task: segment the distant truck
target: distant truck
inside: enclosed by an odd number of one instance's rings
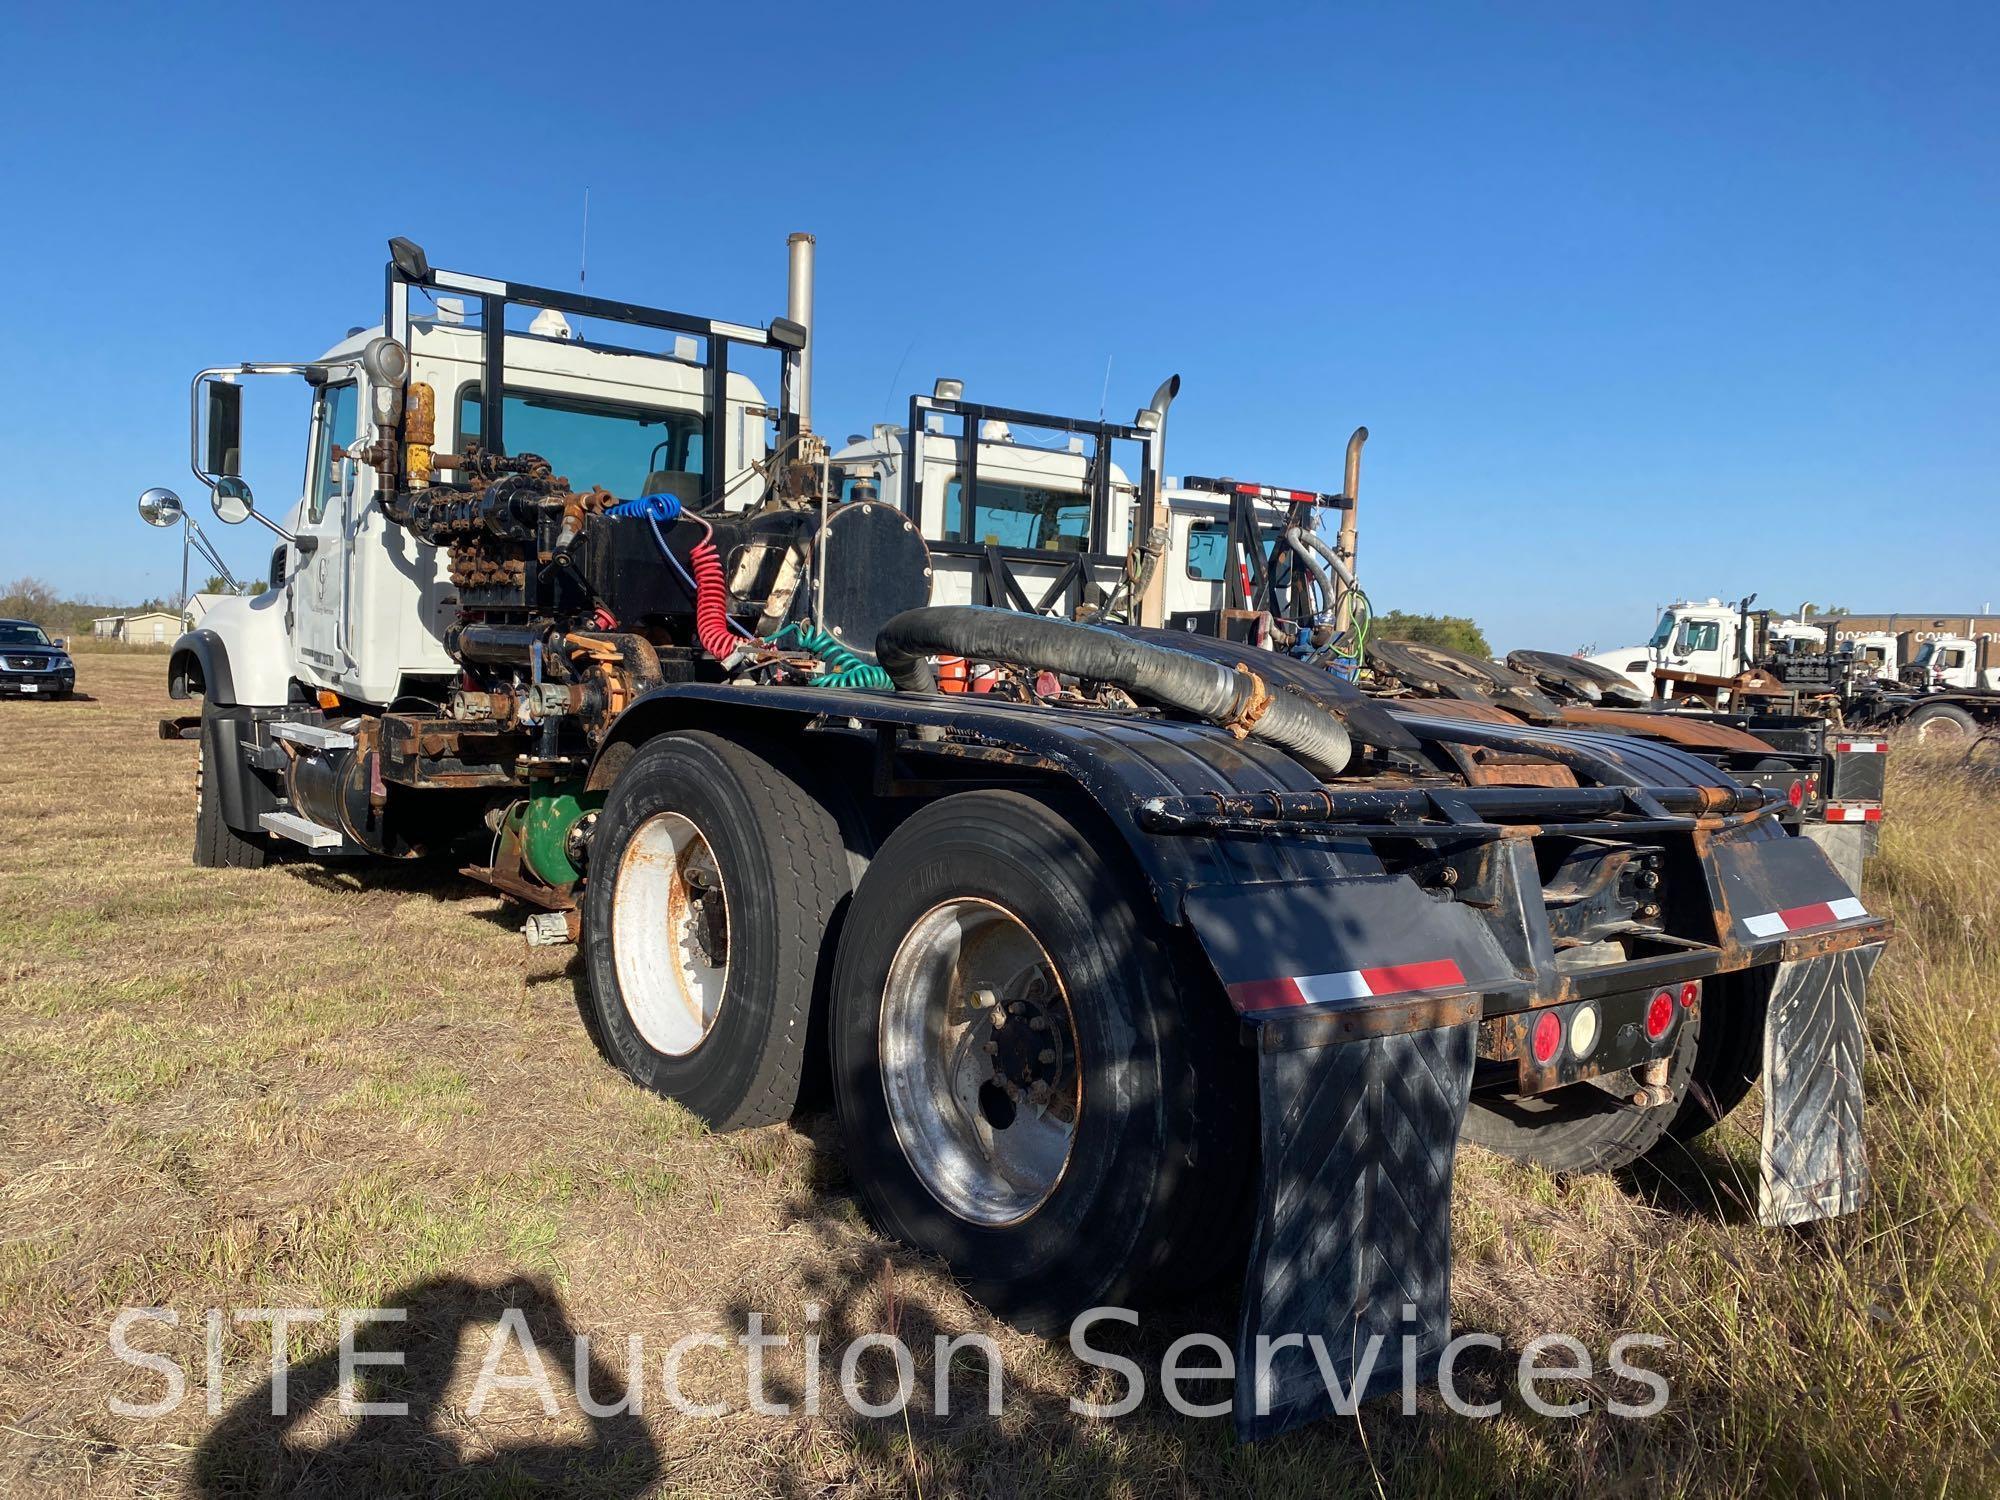
[[[1754,595],[1734,605],[1715,599],[1670,605],[1663,611],[1647,647],[1654,693],[1662,703],[1740,713],[1826,714],[1842,727],[1879,731],[1908,728],[1924,743],[1966,742],[2000,725],[2000,617],[1989,615],[1846,614],[1807,621],[1752,608]]]

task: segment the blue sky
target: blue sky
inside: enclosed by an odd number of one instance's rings
[[[10,232],[1,237],[0,580],[30,573],[82,597],[129,598],[177,587],[180,549],[136,520],[133,497],[154,482],[198,493],[186,469],[186,379],[203,363],[309,356],[378,313],[385,238],[409,234],[442,266],[570,286],[589,186],[591,291],[756,322],[782,311],[785,233],[820,237],[817,425],[836,438],[902,411],[909,391],[951,373],[975,399],[1093,413],[1111,358],[1110,409],[1127,416],[1170,370],[1182,373],[1168,468],[1336,489],[1345,434],[1369,425],[1360,560],[1377,607],[1472,614],[1500,648],[1638,640],[1662,598],[1757,591],[1767,603],[1966,609],[2000,601],[1995,274],[2000,208],[2000,20],[1990,6],[1741,5],[808,7],[34,7],[8,0],[0,17],[0,182]],[[247,448],[267,501],[298,481],[303,418],[252,409]],[[260,569],[266,535],[211,526],[240,572]]]

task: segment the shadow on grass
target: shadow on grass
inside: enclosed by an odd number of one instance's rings
[[[315,1444],[299,1433],[308,1418],[338,1411],[341,1357],[337,1348],[290,1370],[284,1391],[286,1413],[273,1416],[271,1380],[234,1404],[210,1432],[195,1458],[192,1492],[205,1497],[564,1493],[620,1499],[645,1493],[660,1477],[661,1458],[642,1417],[586,1415],[588,1438],[520,1443],[475,1454],[460,1449],[464,1425],[444,1399],[455,1375],[477,1369],[478,1356],[511,1309],[523,1320],[564,1412],[581,1410],[568,1393],[576,1366],[577,1339],[560,1302],[547,1284],[521,1277],[492,1287],[457,1277],[441,1277],[406,1286],[384,1298],[383,1307],[405,1309],[405,1321],[363,1323],[352,1339],[356,1353],[401,1356],[401,1363],[362,1365],[354,1400],[405,1404],[407,1414],[361,1417],[348,1434]],[[590,1396],[599,1407],[622,1407],[628,1392],[620,1377],[592,1354],[587,1363]],[[519,1372],[525,1341],[512,1340],[502,1370]],[[475,1334],[462,1354],[466,1332]]]
[[[322,891],[339,896],[391,894],[428,896],[440,902],[456,902],[478,897],[497,898],[498,892],[459,873],[459,860],[445,856],[398,860],[364,857],[334,861],[320,860],[303,850],[286,850],[287,857],[275,866],[289,876]],[[512,906],[502,908],[501,919],[511,920]]]
[[[798,1291],[820,1314],[807,1327],[820,1338],[819,1415],[864,1470],[851,1481],[863,1489],[920,1483],[923,1492],[1038,1495],[1255,1493],[1306,1496],[1433,1491],[1456,1480],[1468,1493],[1506,1487],[1513,1453],[1493,1424],[1454,1416],[1431,1394],[1407,1417],[1393,1398],[1363,1406],[1360,1417],[1336,1415],[1251,1446],[1238,1440],[1229,1412],[1230,1380],[1185,1378],[1178,1387],[1183,1405],[1218,1408],[1201,1416],[1174,1409],[1160,1379],[1174,1343],[1189,1335],[1209,1335],[1234,1345],[1238,1288],[1229,1278],[1187,1301],[1135,1303],[1137,1322],[1098,1319],[1085,1334],[1093,1365],[1128,1359],[1141,1373],[1144,1394],[1131,1411],[1108,1417],[1079,1410],[1072,1400],[1113,1404],[1130,1391],[1125,1374],[1091,1370],[1060,1330],[1024,1350],[1017,1340],[997,1356],[999,1409],[993,1412],[989,1355],[974,1345],[946,1346],[987,1333],[989,1321],[955,1302],[941,1304],[920,1291],[936,1267],[905,1248],[842,1228],[859,1216],[838,1154],[834,1119],[820,1114],[793,1122],[816,1146],[809,1185],[782,1207],[786,1227],[812,1236],[817,1252],[799,1256]],[[893,1334],[911,1354],[912,1394],[901,1410],[877,1417],[851,1408],[839,1385],[843,1356],[857,1339]],[[1479,1346],[1468,1349],[1457,1366],[1457,1389],[1470,1402],[1501,1399],[1511,1378],[1514,1354]],[[854,1383],[867,1404],[894,1405],[899,1374],[888,1352],[875,1348],[856,1362]],[[827,1492],[827,1470],[807,1450],[796,1469],[781,1462],[765,1474],[772,1493],[802,1499]],[[796,1380],[766,1369],[767,1399],[799,1408],[806,1395]],[[758,1307],[740,1297],[724,1307],[728,1335],[740,1338]],[[1189,1372],[1216,1368],[1214,1345],[1175,1354]]]

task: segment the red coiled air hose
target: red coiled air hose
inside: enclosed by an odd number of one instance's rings
[[[697,635],[704,649],[717,660],[725,660],[736,651],[740,640],[730,627],[727,614],[727,594],[722,568],[711,532],[690,550],[689,557],[696,586],[696,607],[695,616]]]

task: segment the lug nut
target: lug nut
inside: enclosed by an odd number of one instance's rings
[[[981,1044],[982,1050],[986,1055],[997,1055],[998,1049],[998,1045],[996,1041],[988,1040]]]
[[[974,1008],[981,1009],[992,1007],[997,1003],[997,997],[991,989],[976,989],[971,993],[970,1000]]]
[[[1047,1029],[1048,1025],[1047,1017],[1037,1014],[1030,1019],[1030,1029],[1039,1032]]]
[[[1046,1048],[1038,1052],[1038,1061],[1043,1064],[1053,1064],[1056,1060],[1055,1050]]]

